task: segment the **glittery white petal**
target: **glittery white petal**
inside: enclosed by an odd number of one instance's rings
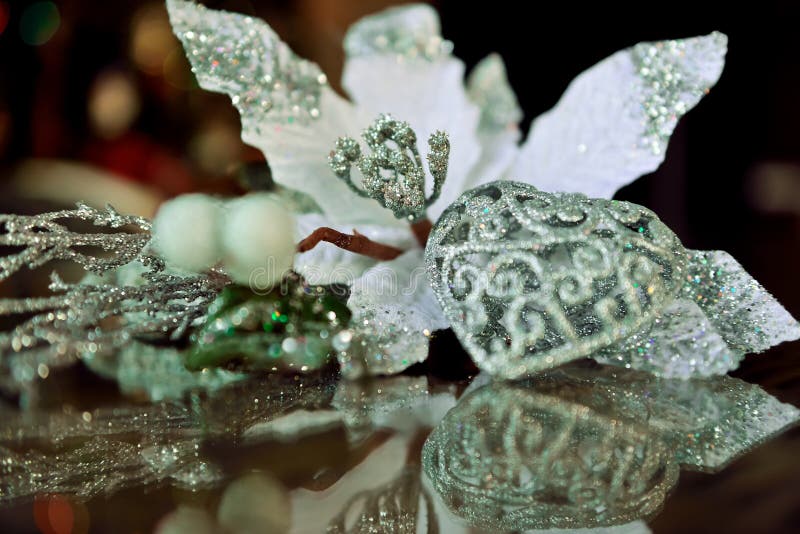
[[[795,318],[731,256],[723,251],[689,251],[692,256],[690,264],[690,277],[682,294],[686,298],[696,301],[714,326],[718,329],[721,335],[732,348],[747,353],[758,353],[780,343],[800,338],[800,326]]]
[[[363,276],[354,282],[348,304],[353,314],[351,323],[367,332],[374,349],[367,352],[365,365],[370,374],[396,373],[427,358],[430,332],[450,327],[433,293],[423,266],[423,251],[417,248],[408,251],[394,260],[381,263],[366,271]]]
[[[309,283],[325,285],[335,283],[350,285],[354,280],[360,277],[367,268],[374,266],[377,262],[370,258],[344,250],[332,244],[322,242],[311,250],[295,256],[294,269],[303,276]],[[358,225],[358,232],[374,241],[404,249],[416,246],[416,241],[408,226],[386,226],[366,224],[368,225]],[[296,215],[296,226],[295,241],[299,242],[319,227],[330,227],[343,233],[352,233],[354,227],[343,224],[335,224],[321,214]]]
[[[727,344],[705,314],[695,302],[687,299],[679,299],[668,306],[659,314],[651,328],[641,334],[632,336],[619,346],[603,350],[592,357],[597,361],[647,371],[663,377],[686,378],[724,374],[736,368],[745,354],[733,349]]]
[[[706,36],[682,40],[640,44],[614,54],[583,73],[573,81],[556,107],[535,120],[512,174],[514,179],[526,181],[546,191],[582,192],[592,197],[610,198],[616,190],[644,174],[655,170],[663,160],[667,142],[679,118],[696,104],[717,80],[722,71],[727,45],[727,36],[716,32]]]
[[[413,6],[393,8],[361,20],[350,29],[345,40],[346,59],[342,83],[356,104],[374,117],[384,112],[410,124],[420,140],[425,140],[437,130],[448,131],[451,143],[448,177],[439,200],[427,211],[434,219],[463,189],[469,171],[477,160],[480,152],[480,144],[476,134],[481,112],[467,95],[464,85],[464,64],[449,54],[449,49],[439,35],[439,24],[437,14],[430,6],[421,5]]]
[[[508,80],[505,65],[501,57],[493,53],[479,62],[470,73],[467,80],[467,91],[470,99],[481,108],[481,130],[503,130],[510,127],[515,128],[523,117],[523,113],[520,107],[515,93]]]
[[[626,340],[621,346],[608,348],[595,356],[598,361],[645,370],[661,376],[685,378],[724,374],[736,368],[745,354],[761,352],[780,343],[800,338],[800,325],[779,303],[728,254],[722,251],[689,251],[690,257],[684,286],[676,301],[662,311],[651,328]]]
[[[357,109],[337,95],[327,84],[326,78],[317,65],[297,57],[269,26],[262,21],[238,14],[208,9],[198,4],[181,0],[168,0],[167,5],[173,30],[181,41],[200,85],[205,89],[228,94],[242,115],[242,137],[244,141],[262,150],[267,158],[276,182],[311,196],[332,220],[350,223],[364,222],[397,224],[390,213],[368,200],[354,197],[347,187],[332,175],[328,166],[327,155],[338,137],[345,134],[357,135],[371,118],[359,114]],[[342,210],[341,205],[348,205],[350,209]]]

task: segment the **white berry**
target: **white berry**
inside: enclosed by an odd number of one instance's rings
[[[156,249],[170,266],[194,272],[202,272],[215,265],[222,256],[218,229],[222,214],[222,205],[217,199],[203,194],[186,194],[162,204],[153,222],[153,241]]]
[[[255,193],[233,200],[227,204],[226,214],[220,230],[224,255],[223,262],[225,269],[235,282],[248,286],[255,291],[264,291],[269,289],[281,280],[292,267],[296,247],[294,232],[294,218],[273,195],[266,193]]]

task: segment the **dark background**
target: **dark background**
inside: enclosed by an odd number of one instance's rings
[[[499,52],[507,63],[509,78],[526,113],[525,129],[533,117],[553,106],[572,78],[609,54],[641,41],[694,36],[718,30],[729,35],[729,50],[723,76],[709,95],[680,122],[670,145],[664,166],[618,193],[617,198],[639,202],[655,210],[691,248],[728,250],[796,316],[800,316],[800,289],[795,282],[800,260],[800,2],[766,1],[746,3],[744,7],[700,2],[597,3],[500,1],[473,3],[457,0],[435,2],[441,13],[444,37],[455,42],[455,54],[471,66],[490,52]],[[106,169],[130,187],[143,187],[158,200],[193,189],[235,194],[244,164],[259,160],[259,154],[238,142],[238,118],[225,97],[198,90],[177,43],[163,27],[165,13],[161,2],[76,0],[55,2],[59,20],[47,42],[30,44],[48,34],[54,23],[46,10],[24,31],[23,17],[36,2],[0,1],[0,206],[3,210],[30,211],[61,200],[25,193],[26,185],[40,178],[19,174],[20,165],[32,159],[51,158],[83,162]],[[800,524],[800,434],[795,430],[750,454],[718,475],[683,474],[679,487],[653,525],[655,532],[789,531]],[[332,0],[262,1],[206,1],[207,5],[265,17],[299,54],[319,62],[336,86],[343,59],[340,42],[348,25],[362,15],[395,3],[388,0]],[[748,358],[737,376],[760,384],[783,401],[800,405],[800,372],[796,363],[797,343]],[[128,85],[141,109],[121,131],[104,132],[90,121],[87,109],[105,75]],[[105,114],[118,115],[120,111],[112,106]]]

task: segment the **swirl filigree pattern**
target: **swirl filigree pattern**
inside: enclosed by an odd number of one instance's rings
[[[650,210],[624,202],[589,199],[579,194],[546,194],[526,184],[500,181],[466,192],[444,213],[432,231],[426,252],[427,269],[434,289],[456,333],[479,367],[495,375],[513,378],[579,358],[626,338],[651,321],[655,313],[678,294],[687,257],[678,239]]]

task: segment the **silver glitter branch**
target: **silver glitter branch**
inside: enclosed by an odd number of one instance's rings
[[[433,190],[429,197],[425,197],[425,171],[417,146],[417,135],[406,122],[396,120],[388,115],[382,115],[361,134],[372,153],[364,155],[355,139],[348,137],[339,138],[329,158],[330,165],[334,173],[341,179],[358,195],[376,200],[384,207],[391,210],[396,217],[416,221],[425,218],[425,210],[438,199],[447,173],[450,145],[446,133],[438,131],[431,135],[428,140],[429,152],[427,157],[430,172],[433,178]],[[353,165],[357,166],[363,175],[362,188],[353,183],[350,172]]]
[[[4,280],[23,267],[37,268],[53,260],[69,260],[81,264],[85,269],[99,274],[130,262],[139,256],[144,247],[150,240],[150,222],[142,217],[122,215],[109,206],[103,211],[79,203],[76,210],[66,210],[31,216],[15,215],[0,215],[0,221],[5,233],[0,234],[0,245],[21,246],[27,247],[19,253],[0,258],[0,281]],[[136,229],[132,232],[98,233],[80,233],[72,231],[57,221],[70,219],[88,221],[99,227],[118,229],[130,226]],[[107,253],[112,253],[113,257],[103,258],[82,253],[74,247],[97,247]]]
[[[99,275],[137,261],[145,272],[136,271],[136,285],[120,284],[114,274],[87,280],[78,284],[66,284],[54,272],[50,289],[55,295],[40,298],[0,299],[0,316],[34,315],[7,332],[0,333],[0,389],[18,392],[38,376],[45,377],[51,368],[67,365],[79,358],[109,358],[124,344],[135,338],[180,338],[191,325],[205,315],[207,306],[229,280],[220,274],[185,277],[167,273],[162,260],[145,252],[150,241],[150,222],[145,218],[122,215],[109,206],[103,212],[79,203],[77,209],[54,212],[32,216],[0,215],[5,234],[0,234],[0,244],[26,247],[21,252],[0,258],[0,282],[24,267],[33,269],[54,260],[70,260]],[[61,222],[66,220],[88,221],[97,226],[120,231],[113,233],[82,233],[70,230]],[[75,247],[92,247],[105,253],[103,257],[82,253]]]

